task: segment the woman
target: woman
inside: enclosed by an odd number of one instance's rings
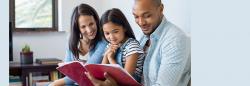
[[[101,63],[105,47],[106,47],[107,43],[102,38],[99,28],[99,17],[95,9],[90,6],[86,4],[80,4],[79,6],[75,7],[71,19],[71,33],[70,33],[68,49],[67,48],[65,62],[75,61],[76,60],[86,60],[87,58],[87,63],[97,64]],[[74,82],[68,77],[64,77],[64,78],[57,80],[50,84],[52,86],[59,86],[70,85],[74,85]]]

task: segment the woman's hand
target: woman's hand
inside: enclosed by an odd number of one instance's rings
[[[62,63],[58,63],[58,67],[59,67],[65,64],[65,62],[60,62]]]
[[[85,72],[85,74],[93,84],[95,86],[118,86],[116,82],[113,78],[108,75],[109,74],[105,72],[104,75],[104,77],[107,79],[105,81],[99,80],[93,77],[89,72]]]

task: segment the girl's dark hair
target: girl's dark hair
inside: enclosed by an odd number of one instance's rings
[[[79,26],[78,22],[79,16],[84,15],[93,16],[95,20],[97,28],[97,30],[96,37],[91,41],[90,48],[95,48],[95,46],[98,40],[101,40],[101,35],[99,29],[100,29],[99,22],[99,17],[97,13],[94,8],[87,4],[81,4],[74,8],[74,9],[73,13],[71,17],[71,30],[69,40],[69,49],[73,54],[74,56],[78,61],[79,57],[79,51],[78,47],[80,40],[80,34],[82,37],[80,30],[79,31]]]
[[[104,37],[103,26],[103,25],[109,22],[113,22],[112,23],[122,26],[125,30],[126,28],[125,36],[127,36],[129,38],[134,38],[135,40],[135,37],[132,29],[128,21],[125,16],[122,12],[122,11],[116,8],[112,8],[112,9],[106,11],[102,16],[100,22],[101,31],[99,31],[103,34],[101,35],[105,38],[106,42],[108,40]]]

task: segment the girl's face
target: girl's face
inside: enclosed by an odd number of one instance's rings
[[[97,28],[95,20],[93,16],[85,15],[80,15],[78,21],[79,29],[81,33],[84,37],[85,38],[89,39],[90,40],[94,39],[96,35],[97,31]]]
[[[108,43],[115,44],[116,44],[116,45],[124,42],[126,37],[125,34],[125,30],[122,26],[115,24],[111,22],[107,22],[109,23],[105,23],[103,26],[103,30],[105,38],[110,42]]]

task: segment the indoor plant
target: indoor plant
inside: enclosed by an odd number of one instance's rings
[[[33,53],[30,49],[30,46],[26,44],[22,49],[22,51],[20,53],[21,63],[24,64],[32,64],[33,62]]]

